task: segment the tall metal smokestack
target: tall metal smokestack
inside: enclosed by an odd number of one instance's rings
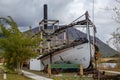
[[[43,16],[44,20],[44,29],[47,29],[47,17],[48,19],[47,10],[47,4],[44,4],[44,18]]]

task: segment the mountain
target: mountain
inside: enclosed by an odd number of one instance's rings
[[[108,57],[116,55],[118,52],[103,42],[98,38],[96,36],[95,40],[96,38],[96,44],[98,47],[103,58],[104,57]],[[66,30],[66,31],[68,35],[68,39],[76,39],[85,38],[87,35],[84,33],[80,31],[75,28],[70,28]],[[39,32],[39,27],[35,27],[37,28],[33,28],[32,31],[34,34],[35,34]],[[63,36],[60,36],[60,38],[63,38]],[[26,31],[25,32],[25,33],[29,31],[30,30]],[[92,37],[91,35],[91,39],[94,39]]]
[[[95,40],[96,38],[96,44],[98,47],[102,56],[102,57],[106,57],[115,56],[113,55],[117,54],[119,53],[108,45],[106,44],[98,38],[96,36]],[[76,38],[81,37],[83,38],[87,36],[86,34],[74,28],[69,28],[68,31],[70,39],[72,37]],[[76,33],[78,35],[72,35]],[[92,37],[91,35],[91,39],[94,39]]]

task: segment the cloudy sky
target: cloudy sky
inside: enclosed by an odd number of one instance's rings
[[[0,0],[0,16],[4,17],[11,16],[12,16],[14,20],[18,23],[19,26],[21,31],[24,31],[30,27],[28,26],[32,25],[32,27],[34,27],[38,26],[38,23],[42,20],[43,14],[43,4],[48,4],[48,7],[49,17],[47,18],[51,19],[55,19],[60,20],[60,24],[67,24],[69,23],[80,16],[87,11],[89,12],[91,20],[93,18],[92,14],[93,6],[92,8],[93,2],[93,0]],[[106,10],[107,7],[111,8],[116,4],[115,1],[116,0],[94,0],[95,3],[93,4],[95,5],[94,12],[95,16],[94,17],[94,21],[97,28],[97,37],[99,37],[102,41],[106,42],[111,36],[110,36],[111,34],[118,26],[112,18],[113,18],[114,14],[111,10]]]

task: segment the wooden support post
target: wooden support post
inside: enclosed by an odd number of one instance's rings
[[[41,31],[41,35],[40,36],[42,40],[43,38],[43,33]],[[44,53],[43,52],[43,49],[41,48],[40,50],[40,54]],[[42,42],[40,42],[40,47],[42,47],[43,47]]]
[[[80,76],[83,76],[83,67],[80,63]]]
[[[62,33],[64,34],[64,44],[65,44],[67,39],[66,32]]]
[[[43,39],[43,33],[41,31],[40,38]]]
[[[51,77],[51,65],[49,63],[48,68],[48,76]]]
[[[50,51],[51,46],[50,48],[51,45],[49,40],[48,43],[48,51]]]
[[[50,64],[52,64],[52,54],[50,52]]]
[[[55,39],[55,44],[57,47],[58,43],[58,36],[56,34]]]

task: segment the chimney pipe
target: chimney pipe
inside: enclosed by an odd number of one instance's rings
[[[47,4],[44,4],[44,18],[43,16],[44,20],[44,29],[47,29]]]

